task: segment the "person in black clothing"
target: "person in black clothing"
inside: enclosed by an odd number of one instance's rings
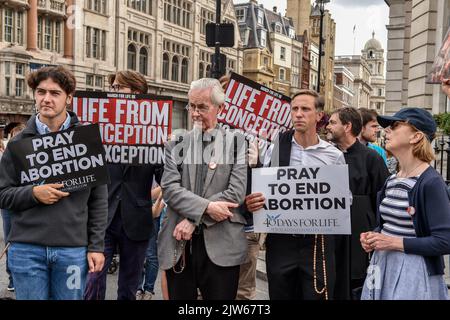
[[[355,108],[347,107],[336,110],[331,116],[327,128],[328,132],[327,137],[330,141],[334,142],[343,153],[349,169],[349,183],[353,199],[351,209],[351,216],[352,232],[350,241],[351,245],[350,257],[345,257],[341,255],[337,255],[337,266],[349,265],[345,261],[345,259],[351,260],[351,289],[362,287],[366,275],[366,271],[369,264],[369,256],[361,247],[359,239],[362,232],[366,232],[372,230],[375,226],[376,200],[377,192],[382,188],[385,181],[389,175],[386,165],[382,158],[376,151],[365,146],[357,138],[360,133],[362,126],[361,116]],[[340,245],[348,245],[348,237],[347,241],[343,241]],[[344,262],[339,264],[338,259]]]
[[[148,165],[136,166],[117,164],[110,164],[108,167],[111,181],[108,187],[108,227],[105,238],[105,265],[101,272],[89,276],[85,294],[85,300],[105,299],[107,271],[118,246],[120,254],[119,265],[119,278],[117,300],[135,300],[144,264],[147,247],[153,232],[151,189],[154,178],[159,184],[162,173],[162,165]],[[141,74],[131,71],[120,71],[109,76],[112,91],[124,93],[145,94],[149,90],[145,79]]]

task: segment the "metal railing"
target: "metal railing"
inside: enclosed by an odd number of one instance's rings
[[[434,145],[435,156],[434,167],[443,177],[447,184],[450,184],[450,136],[445,135],[441,135],[436,138],[433,143]]]

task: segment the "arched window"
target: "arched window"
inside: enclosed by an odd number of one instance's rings
[[[169,80],[169,55],[166,53],[164,53],[163,56],[163,62],[162,75],[163,79],[168,80]]]
[[[148,65],[148,53],[147,51],[144,47],[140,49],[139,58],[139,72],[145,75],[147,75]]]
[[[128,61],[128,69],[131,70],[136,70],[136,49],[134,45],[130,44],[128,47],[128,53],[127,57]]]
[[[201,63],[199,65],[199,73],[198,78],[200,79],[204,77],[205,77],[204,72],[204,65],[205,64]]]
[[[188,83],[188,60],[189,59],[185,58],[182,60],[181,73],[181,82],[184,83]]]
[[[172,76],[171,80],[174,81],[179,81],[179,61],[177,56],[174,56],[172,59]]]
[[[211,71],[210,73],[211,66],[209,63],[206,68],[206,73],[205,77],[211,77]]]

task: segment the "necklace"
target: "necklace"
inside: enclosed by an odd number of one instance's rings
[[[397,175],[401,178],[408,178],[410,175],[411,174],[417,170],[422,164],[423,166],[423,162],[421,162],[421,163],[408,172],[407,173],[406,172],[404,176],[403,173],[400,177],[400,175]]]
[[[325,256],[325,252],[324,235],[321,235],[321,246],[323,275],[324,287],[320,290],[318,289],[317,282],[317,252],[318,236],[316,233],[315,237],[313,253],[313,284],[315,292],[320,295],[325,294],[325,300],[328,300],[327,280],[326,267]]]

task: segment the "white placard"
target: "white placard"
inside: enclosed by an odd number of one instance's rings
[[[301,166],[261,168],[252,170],[252,192],[262,192],[266,199],[264,208],[254,213],[254,232],[273,233],[302,234],[351,234],[351,222],[350,217],[351,195],[349,184],[348,165],[328,165],[319,167],[305,167]]]

